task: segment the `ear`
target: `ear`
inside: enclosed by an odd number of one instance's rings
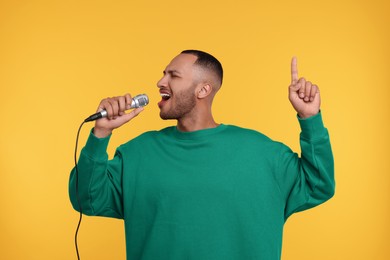
[[[201,84],[197,90],[197,96],[200,100],[201,99],[205,98],[211,94],[212,90],[212,86],[208,83],[203,83],[205,84]]]

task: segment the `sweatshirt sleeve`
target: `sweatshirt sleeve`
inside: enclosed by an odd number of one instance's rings
[[[98,138],[91,132],[85,146],[82,150],[78,162],[78,192],[82,213],[87,215],[113,217],[114,218],[123,218],[122,195],[122,160],[121,155],[118,151],[112,160],[108,161],[108,156],[106,150],[109,142],[110,136],[103,138]],[[72,168],[69,183],[69,194],[72,205],[75,210],[80,211],[76,190],[76,168]]]
[[[298,118],[301,129],[300,139],[301,153],[300,158],[287,147],[283,145],[280,151],[279,169],[281,189],[286,202],[285,211],[285,220],[293,213],[305,210],[316,206],[330,199],[334,194],[335,189],[334,172],[334,161],[328,132],[323,124],[321,112],[314,116],[306,119]]]

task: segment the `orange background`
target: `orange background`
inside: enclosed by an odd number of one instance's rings
[[[76,132],[81,121],[93,112],[102,98],[127,93],[147,93],[152,101],[141,116],[117,131],[112,138],[109,150],[111,156],[116,146],[145,131],[164,127],[176,122],[159,120],[157,103],[159,99],[156,83],[168,62],[183,49],[193,48],[208,51],[220,59],[225,69],[224,85],[214,103],[214,114],[218,122],[252,128],[286,144],[299,152],[298,137],[299,129],[294,112],[287,99],[287,90],[290,80],[290,59],[295,54],[298,58],[299,75],[318,84],[321,90],[323,118],[330,132],[335,158],[337,187],[335,196],[331,201],[312,210],[293,215],[285,225],[283,259],[389,259],[390,219],[389,115],[390,61],[390,9],[388,1],[310,1],[306,0],[288,1],[221,1],[72,1],[0,1],[0,109],[1,113],[0,154],[0,248],[0,259],[76,259],[73,238],[79,215],[73,210],[68,199],[67,187],[69,174],[72,167]],[[125,248],[123,222],[115,219],[85,217],[80,230],[79,245],[82,259],[125,259]],[[83,128],[79,145],[84,144],[92,123]]]

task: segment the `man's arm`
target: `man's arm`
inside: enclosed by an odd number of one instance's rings
[[[124,111],[131,105],[131,96],[127,93],[126,95],[102,100],[97,111],[106,110],[108,115],[107,118],[101,118],[95,122],[95,126],[89,137],[85,146],[82,150],[78,162],[78,178],[76,172],[76,167],[72,170],[69,183],[69,194],[72,205],[78,211],[80,210],[76,190],[76,184],[78,179],[78,194],[80,201],[82,212],[88,215],[109,216],[107,217],[123,218],[122,201],[122,157],[119,151],[117,151],[114,158],[109,161],[108,156],[106,151],[112,131],[126,123],[139,114],[143,109],[142,107],[133,110],[127,114]]]
[[[94,216],[103,216],[119,218],[123,218],[122,205],[122,183],[121,185],[122,165],[120,154],[116,154],[113,160],[109,161],[108,156],[106,151],[110,136],[103,138],[98,138],[91,132],[87,142],[85,146],[82,150],[78,162],[78,195],[76,189],[77,176],[75,167],[71,172],[69,183],[69,194],[70,200],[75,210],[80,211],[77,195],[79,196],[82,211],[84,214]]]
[[[285,219],[287,219],[292,213],[310,208],[322,203],[332,197],[334,193],[335,184],[334,179],[334,165],[333,156],[327,129],[323,126],[322,117],[320,110],[320,95],[318,87],[303,78],[298,79],[297,60],[294,56],[291,65],[291,84],[289,87],[289,99],[292,105],[298,114],[298,118],[302,131],[300,136],[301,154],[301,159],[286,147],[282,147],[279,160],[279,173],[282,188],[286,200]]]
[[[302,211],[316,206],[330,199],[334,194],[335,189],[334,172],[334,161],[328,131],[323,125],[321,112],[314,116],[304,119],[298,118],[301,128],[300,140],[301,152],[300,158],[286,146],[282,145],[279,153],[277,174],[279,182],[285,202],[285,219],[295,212]]]

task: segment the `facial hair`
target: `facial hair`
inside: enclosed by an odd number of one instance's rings
[[[172,119],[180,119],[184,117],[190,113],[194,108],[196,104],[196,99],[193,91],[194,87],[191,87],[186,90],[181,91],[174,94],[170,101],[171,102],[170,106],[171,106],[169,110],[164,112],[162,108],[160,111],[160,117],[165,120]]]

